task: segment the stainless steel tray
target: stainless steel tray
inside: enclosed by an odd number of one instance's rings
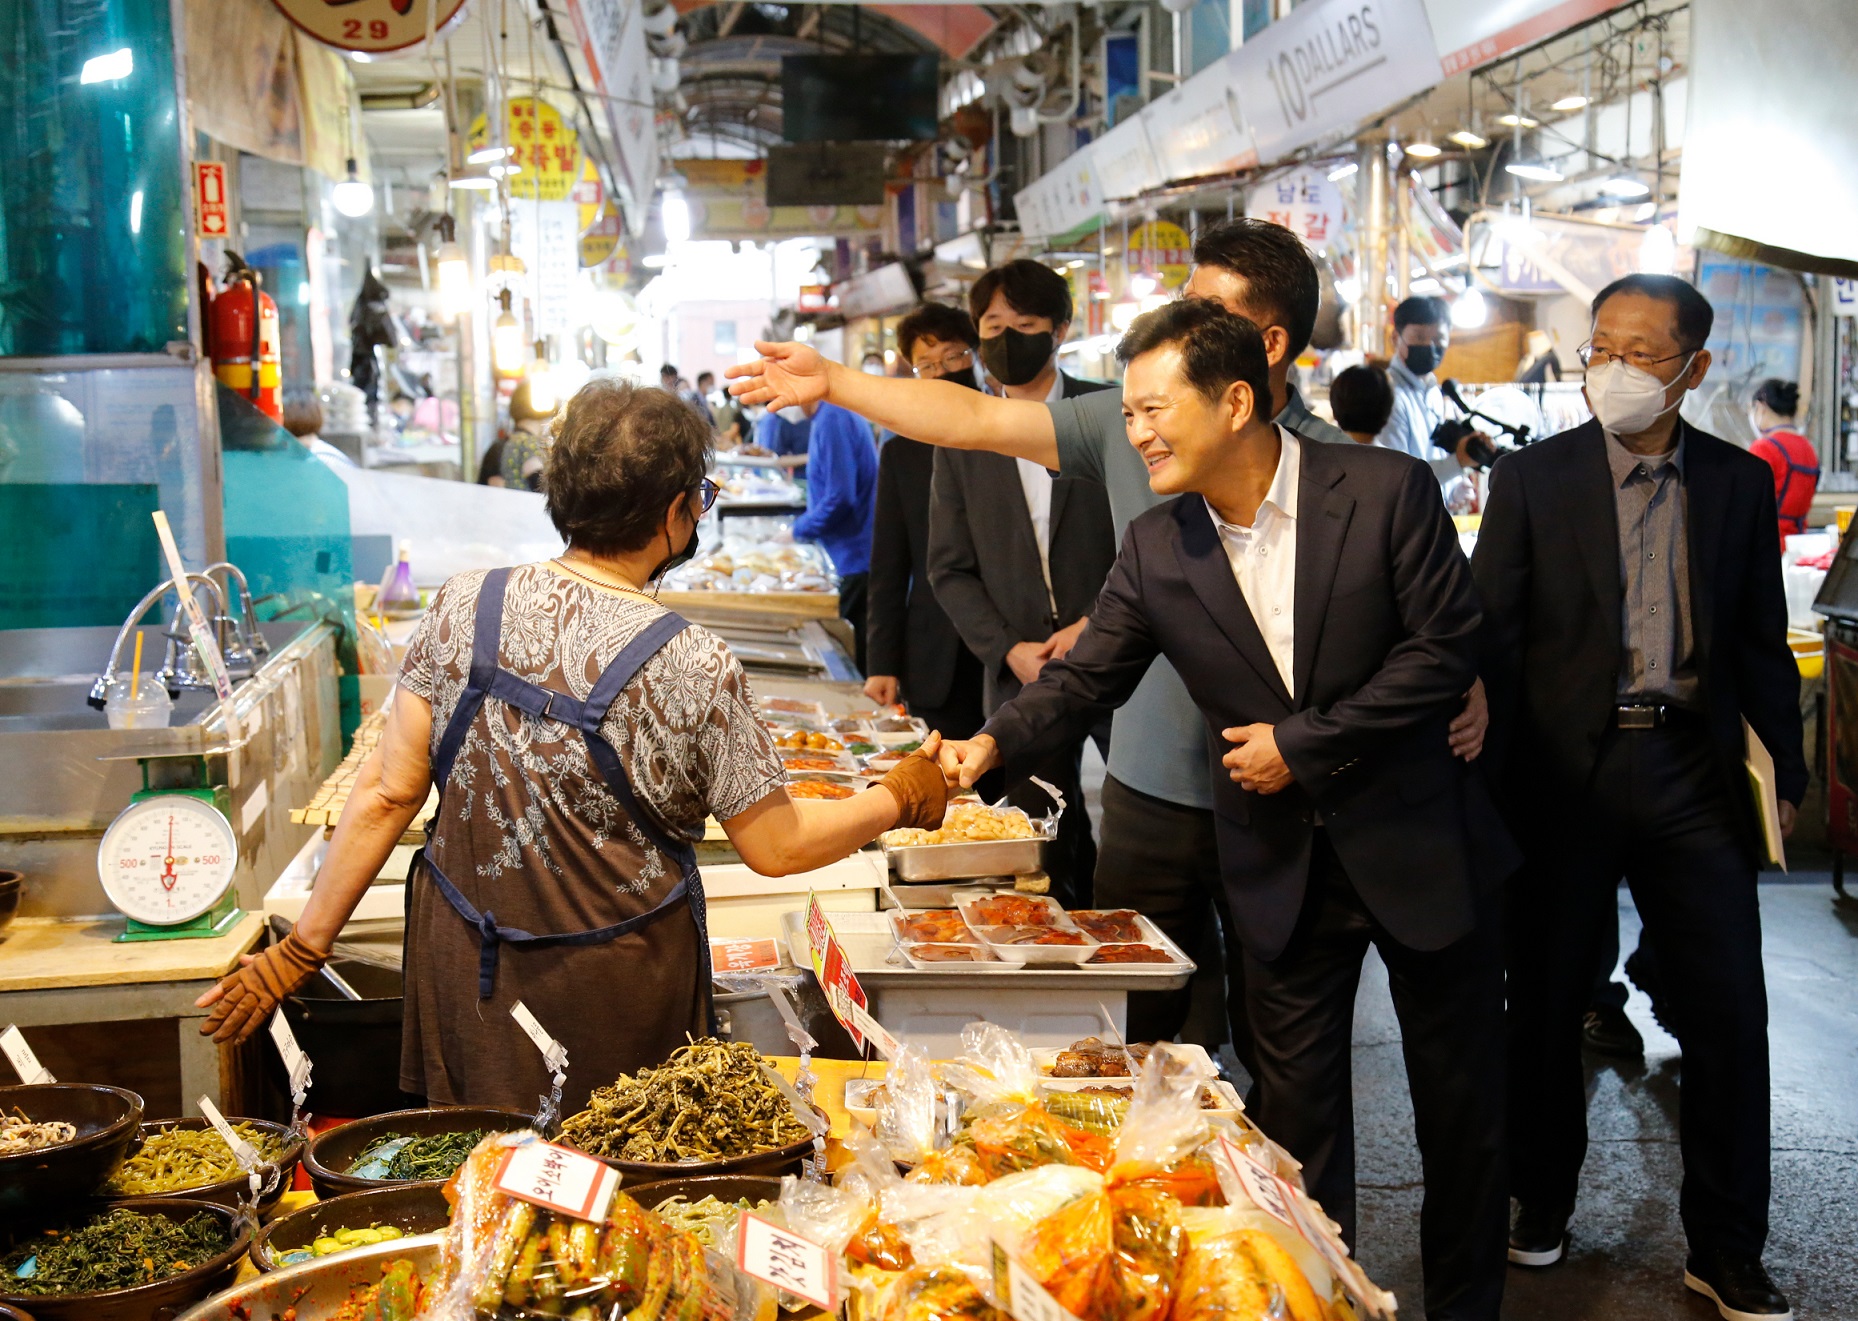
[[[1045,839],[1034,837],[1008,840],[969,841],[946,844],[885,847],[886,858],[899,880],[906,882],[942,881],[1017,875],[1044,870]]]

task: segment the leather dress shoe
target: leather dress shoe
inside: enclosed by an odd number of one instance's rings
[[[1608,1005],[1590,1007],[1584,1015],[1582,1031],[1583,1042],[1587,1049],[1599,1055],[1625,1059],[1642,1059],[1644,1052],[1643,1038],[1623,1009]]]
[[[1725,1321],[1792,1321],[1793,1314],[1786,1298],[1774,1283],[1758,1258],[1716,1254],[1692,1254],[1686,1264],[1684,1283],[1688,1288],[1711,1299]]]
[[[1567,1224],[1569,1214],[1520,1203],[1508,1241],[1508,1259],[1511,1264],[1535,1268],[1547,1267],[1563,1260],[1568,1242]]]

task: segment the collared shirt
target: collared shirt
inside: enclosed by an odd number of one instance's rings
[[[1300,443],[1291,431],[1279,425],[1280,454],[1273,480],[1249,528],[1224,521],[1208,501],[1207,508],[1218,532],[1234,576],[1269,651],[1287,694],[1293,691],[1296,530],[1299,481]]]
[[[1680,426],[1678,445],[1664,456],[1640,456],[1628,450],[1613,434],[1606,434],[1608,464],[1614,481],[1621,570],[1622,656],[1617,689],[1620,699],[1649,699],[1695,705],[1699,685],[1695,667],[1688,571],[1687,517],[1684,484],[1684,450]]]
[[[1051,505],[1054,476],[1052,472],[1034,461],[1018,457],[1015,461],[1021,487],[1034,533],[1048,597],[1055,619],[1057,607],[1051,584],[1050,557]],[[1052,404],[1064,397],[1062,373],[1055,373],[1052,385],[1043,403]],[[1057,621],[1062,625],[1070,621]]]
[[[1401,357],[1396,356],[1387,368],[1394,395],[1394,405],[1387,424],[1373,442],[1381,447],[1405,452],[1430,465],[1438,451],[1431,439],[1434,430],[1444,418],[1443,399],[1435,376],[1429,373],[1422,377],[1412,372]]]

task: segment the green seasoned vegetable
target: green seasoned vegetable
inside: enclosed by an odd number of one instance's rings
[[[120,1208],[95,1217],[77,1226],[47,1230],[21,1242],[0,1261],[0,1290],[17,1295],[47,1296],[80,1294],[124,1289],[166,1279],[202,1265],[230,1248],[231,1241],[222,1218],[204,1211],[183,1222]]]
[[[198,1188],[238,1177],[243,1173],[230,1148],[214,1129],[173,1128],[151,1133],[105,1187],[114,1196],[147,1196]],[[233,1124],[236,1133],[255,1148],[264,1162],[277,1163],[290,1143],[285,1136],[241,1122]]]
[[[474,1129],[466,1132],[444,1133],[415,1137],[394,1133],[384,1135],[361,1150],[347,1172],[358,1177],[402,1181],[444,1180],[451,1177],[483,1138],[489,1135],[489,1130]]]
[[[592,1093],[588,1107],[562,1124],[562,1141],[592,1155],[642,1162],[710,1161],[781,1148],[807,1139],[809,1131],[779,1091],[770,1085],[762,1071],[763,1059],[751,1044],[704,1038],[675,1051],[664,1065],[624,1076]]]
[[[879,751],[878,745],[866,742],[854,742],[846,745],[846,752],[860,756],[870,755]]]

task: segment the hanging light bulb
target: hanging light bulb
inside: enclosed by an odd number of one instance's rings
[[[680,192],[668,191],[664,194],[661,209],[661,223],[666,243],[679,243],[688,241],[691,235],[691,216],[687,201]]]
[[[442,314],[445,319],[453,320],[471,306],[472,294],[469,261],[466,252],[455,240],[455,220],[450,214],[440,215],[438,223],[441,242],[436,255],[436,279]]]
[[[534,343],[534,360],[528,369],[529,403],[532,409],[544,413],[553,413],[557,406],[558,399],[551,366],[548,360],[548,347],[546,339],[537,339]]]
[[[1469,284],[1451,305],[1451,321],[1454,326],[1461,329],[1474,329],[1484,325],[1488,317],[1488,304],[1481,290]]]
[[[1404,149],[1406,156],[1428,160],[1442,155],[1442,149],[1432,139],[1429,130],[1413,142],[1406,144]]]
[[[336,184],[333,190],[332,200],[339,213],[352,218],[363,217],[373,210],[375,203],[374,191],[371,185],[358,179],[357,160],[351,156],[346,159],[347,178]]]
[[[492,354],[494,371],[500,376],[519,377],[523,374],[525,345],[520,324],[512,313],[512,293],[506,287],[499,295],[501,311],[492,328]]]

